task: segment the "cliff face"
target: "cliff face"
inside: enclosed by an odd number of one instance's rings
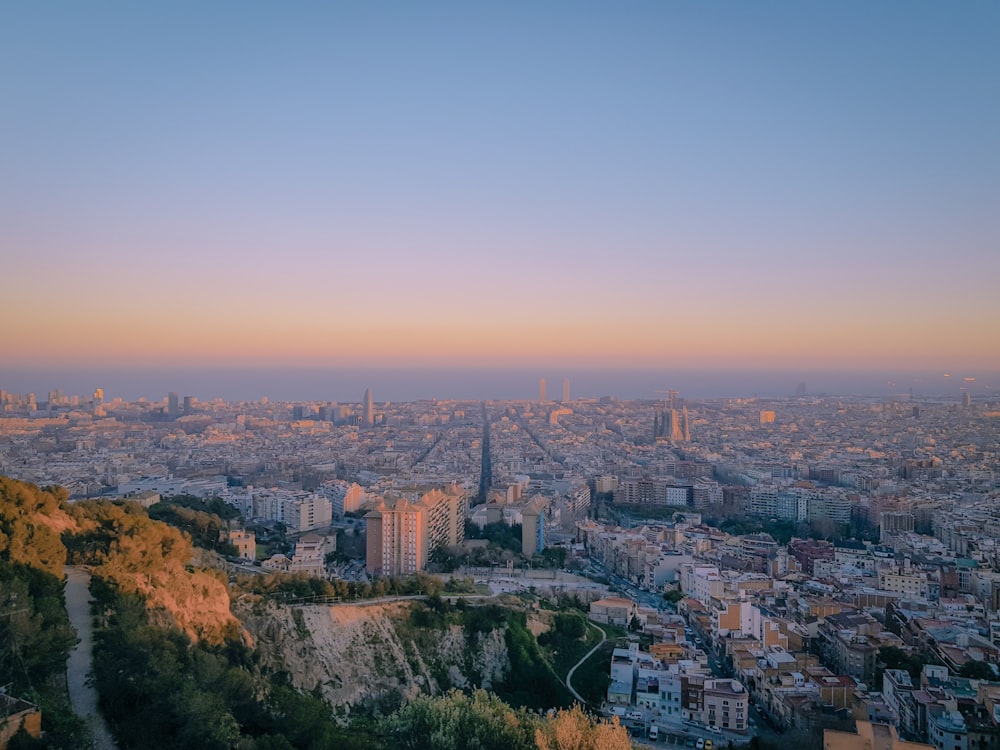
[[[324,606],[287,606],[244,600],[234,603],[234,609],[252,636],[264,666],[287,672],[294,687],[310,691],[318,688],[330,706],[345,714],[360,706],[410,699],[421,693],[437,694],[451,687],[489,687],[505,678],[510,669],[504,629],[470,633],[456,625],[440,629],[416,628],[409,623],[410,602]]]

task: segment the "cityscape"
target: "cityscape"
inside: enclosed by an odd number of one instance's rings
[[[544,377],[533,400],[381,402],[368,388],[356,403],[200,400],[171,391],[161,401],[125,401],[97,389],[86,395],[0,393],[0,474],[42,487],[63,486],[71,503],[98,498],[155,509],[175,498],[190,498],[192,509],[219,500],[234,511],[225,529],[231,574],[304,576],[365,584],[414,575],[465,576],[490,596],[575,596],[593,625],[632,634],[603,654],[604,690],[565,681],[587,706],[633,732],[633,741],[740,745],[780,732],[825,733],[842,744],[892,734],[897,746],[981,747],[1000,738],[992,707],[1000,700],[1000,516],[997,512],[1000,396],[852,397],[812,396],[803,382],[791,397],[693,400],[668,387],[654,399],[574,398],[570,379],[562,379],[555,397]],[[483,532],[502,526],[516,535],[505,550],[489,545]]]
[[[1000,3],[719,1],[356,2],[53,3],[13,1],[0,29],[0,750],[627,750],[652,746],[701,750],[1000,750]]]

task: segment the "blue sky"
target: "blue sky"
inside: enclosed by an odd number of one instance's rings
[[[366,364],[422,358],[473,365],[496,356],[522,364],[547,359],[592,365],[611,353],[644,366],[669,358],[706,366],[818,363],[999,366],[996,285],[1000,262],[1000,6],[995,3],[671,3],[70,3],[8,2],[0,23],[0,164],[0,241],[10,278],[29,279],[0,300],[0,314],[19,323],[0,334],[0,344],[23,364],[116,357],[124,362],[333,361],[339,358]],[[46,308],[26,316],[40,288],[49,290]]]

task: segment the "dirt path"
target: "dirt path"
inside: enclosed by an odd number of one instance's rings
[[[80,568],[69,566],[65,568],[66,577],[65,600],[70,621],[81,641],[70,653],[67,663],[67,678],[70,701],[74,712],[83,718],[93,734],[95,750],[117,750],[111,734],[98,708],[98,698],[97,691],[88,680],[92,657],[92,628],[89,587],[90,574]]]
[[[566,678],[566,686],[576,699],[586,706],[587,702],[572,686],[572,677],[578,667],[581,665],[595,653],[607,639],[607,634],[605,630],[597,625],[589,622],[587,624],[600,630],[602,634],[601,640],[568,671]]]

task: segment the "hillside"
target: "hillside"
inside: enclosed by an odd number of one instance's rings
[[[165,627],[177,627],[193,640],[204,639],[212,643],[220,643],[238,632],[239,624],[231,613],[225,576],[218,571],[190,567],[196,555],[189,537],[172,526],[150,519],[144,508],[134,503],[103,501],[76,502],[68,508],[77,525],[77,531],[63,536],[72,562],[89,566],[95,576],[111,581],[124,592],[142,596],[154,622]]]
[[[330,606],[289,606],[243,597],[234,608],[254,640],[262,664],[271,669],[286,671],[294,687],[319,694],[342,717],[355,712],[382,713],[424,694],[437,695],[451,688],[492,690],[502,696],[532,707],[569,706],[569,697],[529,631],[525,614],[516,607],[485,605],[452,606],[439,599],[381,604],[341,604]]]
[[[569,695],[551,666],[558,649],[587,645],[552,625],[568,615],[537,612],[532,604],[512,599],[504,605],[462,600],[453,605],[433,594],[403,601],[303,606],[280,603],[285,595],[372,596],[387,588],[402,592],[440,590],[441,584],[427,577],[389,581],[364,589],[316,579],[265,577],[240,592],[231,604],[229,580],[218,570],[195,566],[207,562],[183,532],[154,520],[135,503],[95,501],[67,504],[65,494],[0,477],[0,606],[0,671],[14,675],[13,690],[42,706],[44,737],[19,746],[73,750],[90,745],[86,727],[71,711],[66,700],[66,655],[73,642],[62,592],[62,570],[67,561],[86,565],[92,572],[91,594],[96,599],[93,672],[101,708],[121,749],[164,748],[182,750],[341,750],[407,746],[444,748],[472,746],[512,750],[552,747],[558,733],[568,731],[581,740],[563,748],[628,747],[627,735],[617,726],[598,725],[577,710],[544,719],[526,709],[569,706]],[[535,634],[546,635],[544,649]]]

